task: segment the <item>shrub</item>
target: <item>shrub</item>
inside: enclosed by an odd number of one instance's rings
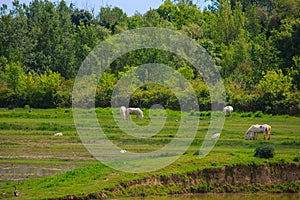
[[[261,111],[257,111],[254,113],[254,117],[259,118],[263,117],[263,112]]]
[[[197,111],[196,113],[193,109],[190,113],[190,116],[196,116],[197,115]]]
[[[202,117],[207,116],[211,116],[211,112],[207,111],[202,111],[204,112],[200,112],[200,116],[204,116]]]
[[[252,116],[252,112],[244,112],[246,113],[242,113],[241,116],[243,118],[247,118],[247,117],[251,118]]]
[[[26,105],[25,104],[24,109],[30,109],[30,105]]]
[[[264,145],[260,146],[255,149],[255,153],[254,155],[255,157],[264,158],[273,158],[274,156],[274,147],[273,147],[269,145]]]
[[[299,157],[296,157],[292,160],[295,162],[299,162],[300,161]]]

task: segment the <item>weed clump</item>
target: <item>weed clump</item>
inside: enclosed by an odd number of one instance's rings
[[[263,116],[263,112],[261,111],[257,111],[254,113],[254,117],[257,118],[262,118]]]
[[[298,157],[296,157],[292,160],[295,162],[299,162],[300,160],[300,158]]]
[[[245,118],[251,118],[253,113],[251,112],[244,112],[246,113],[242,113],[240,116],[240,117]]]
[[[264,145],[260,146],[255,149],[255,153],[254,155],[255,157],[264,158],[273,158],[274,156],[274,147],[273,147],[269,145]]]
[[[26,110],[30,109],[30,105],[24,105],[24,109],[28,109]]]

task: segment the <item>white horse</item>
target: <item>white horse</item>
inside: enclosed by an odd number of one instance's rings
[[[216,133],[211,137],[214,139],[218,139],[220,137],[220,133]]]
[[[122,149],[121,151],[120,149],[120,153],[124,154],[125,153],[128,151]]]
[[[264,137],[264,140],[270,140],[270,134],[271,126],[267,124],[259,125],[258,124],[250,126],[248,130],[246,132],[245,138],[246,140],[251,139],[257,140],[258,134],[259,133],[263,133]]]
[[[54,136],[62,136],[64,135],[60,132],[56,133],[55,132]]]
[[[127,119],[126,114],[126,107],[125,106],[121,106],[120,108],[120,112],[121,118],[122,120],[126,120]]]
[[[143,117],[143,113],[141,109],[139,108],[127,108],[126,111],[127,119],[129,119],[131,113],[132,114],[136,114],[137,119],[139,116],[141,121],[142,120],[144,116]]]
[[[228,116],[229,114],[230,118],[232,116],[233,108],[232,106],[227,106],[223,108],[223,112],[225,112],[225,115]]]

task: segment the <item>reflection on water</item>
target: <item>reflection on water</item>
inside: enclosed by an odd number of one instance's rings
[[[15,181],[18,180],[22,180],[32,178],[55,175],[61,173],[65,172],[72,169],[73,169],[77,167],[72,165],[71,166],[67,165],[54,165],[56,164],[49,165],[39,164],[35,163],[35,164],[24,163],[20,163],[16,164],[8,163],[5,164],[1,163],[0,166],[0,181],[11,180]]]
[[[181,195],[171,196],[155,197],[127,198],[122,200],[171,200],[199,200],[197,199],[206,200],[259,200],[263,199],[268,200],[299,200],[300,198],[300,193],[298,194],[286,194],[288,193],[280,194],[259,193],[255,193],[257,194],[197,194]]]

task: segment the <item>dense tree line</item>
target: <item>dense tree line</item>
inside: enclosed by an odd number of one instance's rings
[[[241,0],[212,0],[210,6],[204,10],[200,10],[195,2],[188,0],[166,0],[156,9],[151,9],[144,14],[137,13],[129,18],[120,8],[107,6],[94,13],[76,8],[73,4],[67,5],[65,1],[54,3],[47,0],[33,0],[29,5],[21,4],[15,0],[11,9],[3,4],[0,9],[0,107],[29,105],[33,107],[71,107],[72,86],[77,72],[83,61],[96,45],[107,38],[124,31],[142,27],[162,27],[178,31],[188,36],[204,47],[214,59],[224,79],[226,89],[227,103],[233,105],[237,110],[244,111],[261,110],[268,113],[300,114],[300,0],[257,0],[253,1]],[[200,109],[209,109],[211,104],[207,88],[201,77],[183,58],[156,49],[146,49],[128,53],[112,63],[110,67],[100,81],[96,94],[96,105],[104,107],[110,106],[110,96],[118,79],[127,71],[141,64],[150,63],[163,63],[175,69],[186,77],[194,88],[199,101]],[[166,108],[179,109],[178,101],[172,92],[167,88],[157,85],[150,84],[138,89],[132,96],[131,103],[134,106],[150,107],[153,103],[162,103]]]

